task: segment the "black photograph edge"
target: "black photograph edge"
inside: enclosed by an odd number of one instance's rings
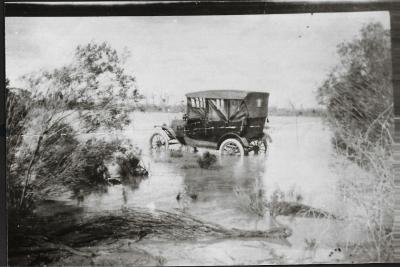
[[[147,1],[143,3],[136,1],[126,1],[115,4],[101,2],[82,2],[78,5],[71,2],[65,2],[55,5],[48,2],[2,2],[1,7],[2,36],[1,49],[2,68],[1,75],[1,84],[0,105],[2,109],[0,124],[1,140],[0,144],[2,153],[0,153],[1,164],[0,197],[0,266],[7,266],[7,221],[6,198],[6,140],[5,83],[5,17],[31,17],[42,16],[46,17],[69,16],[158,16],[221,15],[272,14],[285,14],[308,13],[341,12],[388,11],[390,15],[393,97],[395,124],[393,149],[394,153],[394,160],[392,165],[395,171],[394,193],[397,197],[395,207],[393,229],[394,262],[400,262],[400,196],[400,149],[400,1],[388,0],[331,1],[270,1],[263,1]]]

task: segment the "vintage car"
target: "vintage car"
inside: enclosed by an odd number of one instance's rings
[[[186,94],[187,100],[187,110],[183,117],[183,120],[173,120],[170,126],[165,125],[157,126],[159,130],[152,135],[150,141],[151,149],[160,150],[166,150],[171,144],[179,144],[194,147],[195,152],[197,147],[212,148],[220,151],[221,154],[236,155],[247,155],[251,153],[257,154],[266,153],[267,149],[267,142],[270,138],[264,128],[266,121],[268,122],[268,103],[269,93],[263,92],[251,92],[235,90],[211,90],[209,91],[201,91]]]

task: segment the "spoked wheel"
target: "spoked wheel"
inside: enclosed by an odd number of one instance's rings
[[[255,140],[251,141],[249,145],[250,145],[249,152],[249,153],[253,153],[255,155],[259,155],[266,154],[267,150],[267,141],[263,139],[261,140]]]
[[[166,150],[168,149],[168,141],[166,137],[159,133],[155,133],[151,136],[150,141],[150,148],[157,151]]]
[[[232,155],[241,156],[245,155],[243,146],[238,140],[234,139],[225,139],[227,140],[223,141],[221,145],[219,150],[221,155]]]

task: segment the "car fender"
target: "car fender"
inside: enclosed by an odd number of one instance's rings
[[[267,133],[269,132],[263,131],[263,140],[268,141],[266,142],[272,143],[272,139],[270,135]]]

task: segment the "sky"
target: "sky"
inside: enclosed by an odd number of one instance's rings
[[[168,96],[170,105],[184,100],[185,93],[201,90],[230,89],[270,92],[270,106],[283,107],[290,107],[291,103],[296,107],[310,108],[319,107],[315,98],[315,92],[330,70],[338,61],[336,46],[340,43],[355,38],[364,24],[371,22],[381,22],[388,30],[390,25],[388,12],[360,12],[358,13],[337,13],[282,15],[183,16],[137,17],[7,17],[5,22],[6,56],[6,75],[10,80],[12,86],[20,86],[19,77],[32,71],[57,68],[71,61],[75,46],[93,41],[100,42],[107,41],[113,47],[122,52],[124,48],[129,50],[131,54],[125,65],[127,71],[136,77],[139,90],[150,99]]]

